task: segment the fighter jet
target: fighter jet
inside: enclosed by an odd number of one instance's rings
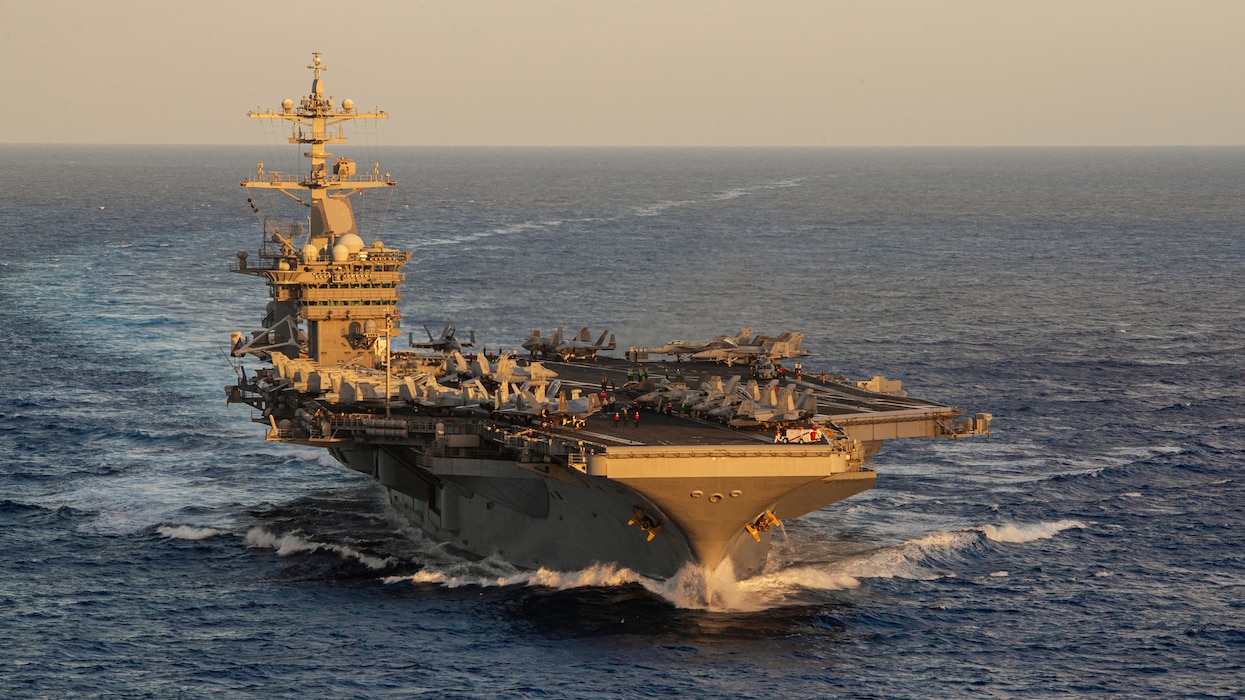
[[[463,383],[460,389],[445,386],[439,383],[430,375],[405,376],[399,387],[399,394],[402,399],[429,408],[461,408],[478,406],[483,403],[491,402],[492,398],[479,380],[475,379]]]
[[[529,382],[534,385],[545,384],[557,378],[558,374],[554,370],[547,368],[539,361],[533,361],[524,366],[519,366],[512,356],[508,354],[498,357],[495,368],[481,355],[477,355],[476,364],[478,375],[482,378],[499,384],[510,383],[517,385]]]
[[[702,342],[678,340],[674,340],[664,344],[650,349],[649,354],[662,354],[675,356],[681,362],[685,357],[709,348],[713,341],[706,342]]]
[[[589,328],[584,326],[575,337],[569,340],[562,340],[553,348],[553,352],[563,361],[575,358],[586,358],[595,359],[597,352],[601,351],[614,350],[617,346],[615,338],[608,330],[603,331],[595,343],[592,342]],[[608,334],[608,343],[605,341]]]
[[[413,334],[408,334],[408,340],[410,347],[431,349],[439,353],[446,353],[454,351],[460,351],[464,347],[474,347],[474,331],[470,331],[470,340],[463,342],[455,338],[455,327],[451,325],[446,325],[439,337],[434,337],[425,324],[424,328],[428,338],[427,342],[415,341]]]
[[[692,359],[722,362],[730,366],[738,362],[752,364],[762,357],[776,360],[806,357],[811,353],[800,349],[804,333],[787,332],[780,334],[777,338],[761,335],[752,336],[741,342],[735,339],[725,339],[722,343],[693,354]]]
[[[737,427],[784,427],[813,417],[818,411],[817,401],[811,388],[803,391],[797,399],[795,392],[796,384],[789,384],[780,391],[775,392],[772,386],[763,391],[762,399],[746,399],[742,401],[736,413],[736,417],[730,420],[729,425]]]
[[[532,329],[528,339],[520,346],[529,352],[529,356],[534,359],[538,358],[543,359],[547,357],[547,353],[561,341],[562,337],[562,328],[560,327],[547,339],[543,338],[539,329]]]
[[[712,409],[721,407],[725,398],[737,395],[733,392],[740,382],[740,376],[731,376],[725,385],[720,376],[714,375],[700,385],[703,395],[701,399],[691,404],[688,408],[693,415],[705,414]]]
[[[587,418],[601,410],[600,399],[594,391],[582,396],[580,389],[572,389],[569,401],[561,389],[560,382],[556,380],[551,383],[547,394],[544,386],[537,386],[534,390],[526,384],[518,389],[521,400],[514,410],[518,413],[557,423],[561,425],[570,425],[577,430],[584,426]],[[548,393],[557,398],[548,399]]]
[[[650,353],[672,355],[681,361],[686,357],[712,349],[730,345],[737,345],[748,340],[752,334],[752,329],[744,328],[735,336],[719,335],[708,341],[696,341],[674,340],[649,350]]]
[[[635,400],[638,405],[647,408],[655,408],[661,406],[682,406],[689,402],[697,401],[703,396],[699,389],[689,388],[681,384],[676,385],[663,378],[650,379],[645,383],[640,383],[640,391],[650,387],[651,390],[639,395]]]
[[[606,329],[593,344],[589,328],[584,326],[573,338],[563,339],[563,330],[560,326],[547,340],[542,337],[539,330],[533,330],[527,340],[522,344],[523,348],[529,351],[531,357],[545,359],[556,358],[562,361],[578,358],[595,359],[597,352],[601,351],[614,350],[617,346],[615,338]]]
[[[766,353],[772,360],[791,359],[796,359],[809,356],[810,352],[800,348],[804,335],[803,333],[786,331],[781,334],[768,345]]]

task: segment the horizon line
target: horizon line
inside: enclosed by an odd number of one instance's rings
[[[620,145],[446,144],[369,144],[369,148],[436,148],[459,149],[560,149],[575,150],[767,150],[900,149],[1055,149],[1212,148],[1245,148],[1245,142],[1235,143],[1177,143],[1155,144],[882,144],[860,145]],[[261,143],[181,143],[107,142],[0,142],[0,146],[37,146],[194,147],[270,147]]]

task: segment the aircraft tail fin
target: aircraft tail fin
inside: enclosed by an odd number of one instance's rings
[[[519,393],[524,403],[531,409],[534,414],[543,414],[543,400],[539,399],[531,393],[531,391],[525,388],[520,388]]]
[[[470,367],[464,356],[459,351],[455,350],[450,354],[450,362],[452,362],[454,370],[459,373],[470,373]]]

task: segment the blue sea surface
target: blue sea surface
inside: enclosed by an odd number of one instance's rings
[[[226,271],[237,250],[258,248],[259,228],[239,182],[261,160],[269,171],[302,169],[297,154],[236,147],[7,146],[1,146],[0,272],[0,695],[7,697],[339,697],[540,698],[697,697],[1241,697],[1245,675],[1245,148],[1149,149],[622,150],[367,148],[344,153],[394,174],[401,187],[366,193],[357,208],[362,236],[413,252],[401,303],[405,331],[453,324],[494,348],[517,346],[533,328],[610,328],[624,347],[755,329],[806,332],[807,370],[902,379],[910,394],[994,414],[990,439],[890,441],[874,460],[878,488],[785,524],[766,574],[750,580],[652,581],[606,565],[579,572],[522,572],[497,561],[464,562],[425,538],[389,509],[383,489],[316,450],[267,443],[245,407],[226,407],[222,387],[235,379],[224,353],[231,332],[258,329],[267,297],[258,281]]]

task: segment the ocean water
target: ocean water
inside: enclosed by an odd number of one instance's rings
[[[375,485],[316,451],[269,444],[244,408],[226,407],[221,387],[234,379],[223,353],[231,331],[256,329],[266,298],[258,281],[226,272],[236,250],[258,247],[257,223],[237,182],[260,160],[269,171],[301,167],[288,152],[248,148],[0,146],[0,171],[7,185],[0,211],[0,387],[0,695],[7,697],[744,697],[1240,697],[1245,679],[1245,149],[578,150],[363,148],[345,155],[382,163],[402,184],[358,206],[363,238],[414,251],[401,304],[406,331],[454,323],[491,347],[515,346],[534,328],[610,328],[624,345],[756,330],[805,330],[810,370],[902,379],[910,393],[995,415],[991,439],[890,442],[874,460],[878,488],[786,524],[766,575],[738,583],[708,574],[655,582],[607,566],[574,572],[525,572],[494,561],[462,562],[402,523]]]

